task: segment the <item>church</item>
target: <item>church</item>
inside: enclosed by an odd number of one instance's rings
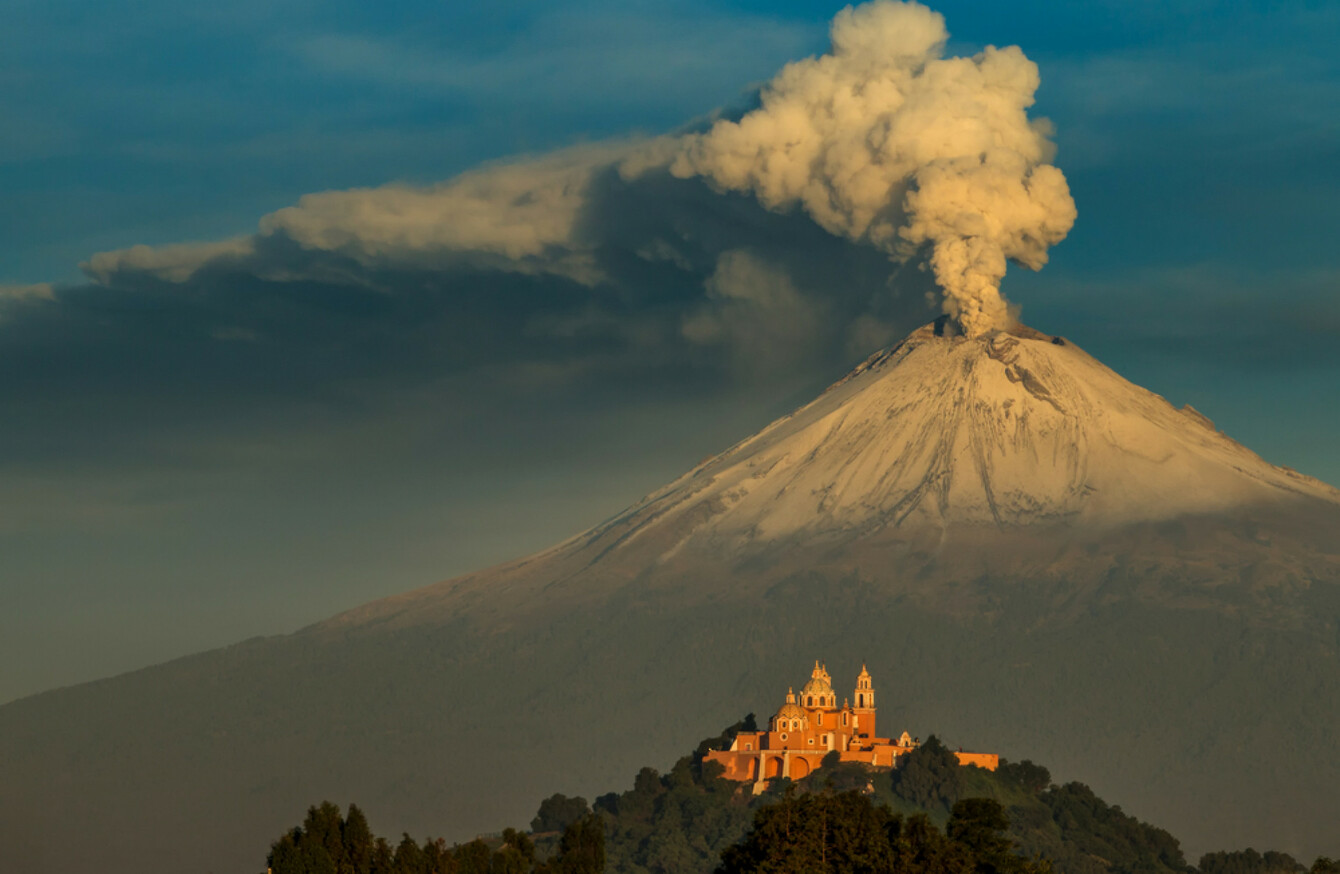
[[[920,743],[905,731],[896,739],[877,736],[875,692],[870,674],[864,666],[857,678],[853,695],[839,706],[827,668],[816,661],[811,677],[798,694],[789,689],[785,702],[769,721],[767,731],[739,732],[728,750],[707,752],[702,761],[722,763],[726,779],[755,783],[755,792],[761,792],[770,779],[782,777],[798,780],[816,770],[826,755],[837,751],[840,762],[858,762],[877,767],[896,767],[898,757],[913,751]],[[960,764],[977,766],[994,771],[999,765],[997,754],[957,752]]]

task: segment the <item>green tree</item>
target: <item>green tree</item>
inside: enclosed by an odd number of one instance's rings
[[[504,845],[515,849],[528,863],[535,860],[535,847],[529,836],[525,833],[513,828],[508,828],[503,831],[502,837]]]
[[[273,843],[267,858],[267,867],[274,874],[306,874],[307,866],[307,860],[299,847],[299,843],[302,833],[300,828],[295,828]]]
[[[901,831],[901,820],[882,805],[874,805],[858,792],[802,794],[790,791],[776,804],[759,809],[755,815],[753,828],[741,841],[723,851],[719,874],[762,874],[863,874],[896,870],[897,853],[890,839]]]
[[[492,859],[492,854],[487,844],[481,839],[476,839],[467,843],[456,846],[454,853],[458,874],[490,874]]]
[[[605,864],[605,822],[599,814],[589,813],[567,826],[561,839],[559,851],[552,867],[559,874],[602,874]]]
[[[531,823],[531,830],[536,833],[561,832],[571,824],[589,813],[590,809],[587,800],[581,796],[570,797],[557,793],[542,801],[536,815]]]
[[[1002,758],[997,772],[998,776],[1018,785],[1033,794],[1038,794],[1048,789],[1051,784],[1051,776],[1049,770],[1026,759],[1021,762],[1008,762]]]
[[[947,811],[962,793],[963,779],[957,757],[932,735],[919,747],[902,758],[900,766],[894,773],[893,786],[896,795],[916,807],[926,810],[941,808]]]
[[[1270,851],[1263,854],[1251,848],[1245,850],[1210,853],[1203,855],[1198,866],[1202,874],[1303,874],[1307,869],[1289,854]]]
[[[898,838],[897,849],[900,862],[899,869],[907,874],[971,874],[975,869],[974,858],[965,848],[947,838],[939,831],[925,814],[917,814],[908,818]]]
[[[1080,783],[1068,783],[1048,790],[1038,797],[1051,809],[1053,823],[1060,833],[1060,845],[1052,847],[1046,854],[1065,870],[1079,869],[1092,864],[1093,858],[1102,858],[1105,869],[1120,872],[1170,871],[1181,872],[1188,868],[1178,842],[1172,835],[1126,814],[1118,806],[1108,805],[1087,786]]]
[[[417,842],[406,833],[402,833],[402,839],[395,851],[392,870],[396,874],[428,874],[427,867],[427,861],[421,848]]]
[[[424,862],[423,867],[426,874],[457,874],[457,865],[453,849],[448,847],[444,839],[438,839],[425,841],[422,850]]]
[[[341,828],[342,860],[339,874],[371,874],[373,861],[374,841],[365,816],[358,806],[351,803]]]
[[[967,849],[975,856],[977,874],[1044,874],[1050,870],[1050,865],[1039,860],[1029,861],[1015,854],[1013,841],[1005,834],[1010,824],[1003,807],[996,800],[987,798],[968,798],[956,802],[946,829],[947,836]]]
[[[315,848],[323,849],[330,862],[332,874],[339,873],[346,860],[342,834],[344,825],[338,806],[331,802],[325,801],[319,805],[310,807],[302,827],[303,837],[300,843],[313,861],[319,858]]]
[[[371,874],[394,874],[394,852],[384,837],[377,837],[373,845],[371,863]]]
[[[302,828],[294,828],[273,844],[267,859],[267,865],[274,874],[337,874],[334,861],[316,837]]]

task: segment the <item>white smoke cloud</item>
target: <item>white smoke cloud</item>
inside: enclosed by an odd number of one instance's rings
[[[0,283],[0,323],[7,321],[5,311],[7,302],[19,305],[36,301],[54,301],[56,297],[54,285],[47,283],[22,284],[10,284]]]
[[[427,252],[482,255],[496,268],[520,272],[557,274],[591,285],[602,278],[575,229],[594,173],[637,151],[634,143],[615,143],[569,149],[539,159],[498,164],[463,174],[446,183],[426,189],[399,185],[305,195],[296,205],[266,216],[260,223],[261,235],[283,234],[306,249],[338,252],[364,263],[405,261]]]
[[[1040,80],[1036,66],[1016,47],[989,48],[971,58],[941,57],[948,36],[942,16],[918,4],[876,0],[838,13],[831,26],[831,53],[787,65],[764,89],[760,107],[736,121],[720,121],[704,134],[687,137],[671,171],[680,176],[702,176],[721,189],[752,192],[768,209],[799,207],[830,232],[870,243],[902,260],[929,244],[933,271],[945,295],[944,308],[972,336],[1009,322],[1008,306],[998,289],[1009,259],[1035,270],[1047,262],[1047,248],[1064,238],[1077,215],[1065,179],[1051,160],[1050,125],[1026,117]]]
[[[87,275],[104,284],[109,284],[116,274],[126,272],[145,274],[170,282],[179,283],[187,281],[203,266],[222,258],[235,258],[249,255],[255,250],[252,237],[238,237],[220,241],[175,244],[160,246],[137,245],[126,249],[96,253],[79,266]]]
[[[54,300],[55,296],[54,286],[50,283],[20,284],[6,284],[0,283],[0,301],[11,300],[19,301],[26,300]]]
[[[781,212],[797,206],[826,231],[905,260],[924,250],[944,295],[943,308],[972,336],[1011,320],[999,287],[1009,260],[1037,270],[1074,222],[1075,208],[1062,173],[1051,164],[1050,124],[1026,117],[1039,83],[1037,67],[1016,47],[987,49],[972,58],[942,57],[947,35],[942,16],[916,3],[875,0],[840,12],[832,22],[830,53],[786,65],[762,92],[760,107],[736,121],[719,121],[702,134],[582,146],[539,158],[489,165],[430,188],[401,185],[308,194],[293,206],[263,217],[256,235],[216,243],[128,249],[94,255],[83,269],[104,284],[123,271],[182,283],[211,260],[255,258],[244,267],[274,281],[313,275],[340,282],[341,266],[276,264],[258,254],[269,238],[282,238],[309,252],[329,252],[368,268],[439,269],[454,263],[518,273],[557,275],[592,287],[610,280],[596,255],[604,241],[583,229],[582,216],[594,199],[592,184],[600,173],[613,170],[626,182],[668,170],[679,178],[702,178],[718,190],[750,192],[768,209]],[[741,313],[775,311],[733,299],[709,282],[703,289],[716,306],[685,325],[684,337],[699,343],[715,330],[735,337]],[[677,262],[669,245],[652,241],[637,251],[646,260]],[[718,267],[737,272],[739,265],[729,260]],[[672,210],[673,204],[648,204],[646,208]]]
[[[659,147],[652,141],[579,146],[534,159],[493,164],[463,174],[439,185],[418,188],[402,184],[305,194],[298,203],[262,217],[256,235],[211,243],[189,243],[155,247],[142,246],[96,254],[81,266],[93,279],[106,284],[119,272],[146,274],[171,282],[186,282],[203,266],[221,258],[253,255],[264,239],[281,235],[305,250],[338,254],[368,266],[395,264],[429,267],[434,256],[469,256],[476,263],[511,272],[560,275],[591,286],[603,278],[589,256],[590,246],[578,238],[577,225],[593,174],[628,159],[639,172],[649,164],[642,151]],[[267,264],[259,273],[273,279],[298,278]]]

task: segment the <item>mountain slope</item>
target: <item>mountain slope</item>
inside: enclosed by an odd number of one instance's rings
[[[942,324],[924,327],[899,345],[874,356],[815,401],[707,463],[615,521],[630,526],[715,505],[709,517],[695,522],[685,538],[774,539],[796,533],[868,532],[890,526],[984,523],[1015,526],[1051,522],[1110,525],[1203,512],[1302,495],[1340,502],[1340,492],[1317,481],[1268,464],[1217,431],[1209,421],[1189,407],[1177,412],[1163,399],[1124,380],[1073,345],[1021,328],[975,340],[937,336]]]
[[[1125,382],[1074,346],[1023,328],[967,341],[931,325],[871,359],[820,397],[591,531],[530,558],[370,604],[288,637],[261,640],[0,707],[0,868],[20,870],[251,870],[249,850],[283,829],[291,812],[320,797],[359,798],[374,822],[456,837],[529,816],[528,800],[553,791],[593,793],[648,761],[670,762],[703,725],[776,706],[778,690],[817,656],[835,665],[868,663],[880,693],[882,725],[942,729],[948,742],[1045,760],[1141,817],[1166,825],[1194,850],[1268,844],[1306,856],[1333,852],[1340,742],[1340,497],[1332,487],[1264,462],[1189,412]],[[62,840],[70,821],[84,823],[81,841]]]

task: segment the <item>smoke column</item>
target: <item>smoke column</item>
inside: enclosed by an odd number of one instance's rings
[[[929,246],[930,264],[944,295],[943,308],[970,337],[1007,325],[1011,318],[999,287],[1009,259],[1036,271],[1047,262],[1047,248],[1065,238],[1077,214],[1063,173],[1049,163],[1054,153],[1049,122],[1026,117],[1040,80],[1037,68],[1018,47],[989,48],[970,58],[942,57],[948,36],[942,16],[919,4],[878,0],[844,9],[832,20],[830,53],[786,65],[763,90],[760,107],[736,121],[719,121],[706,133],[685,137],[671,168],[678,177],[702,176],[719,189],[752,192],[768,209],[783,210],[799,205],[827,231],[875,245],[900,261]]]

